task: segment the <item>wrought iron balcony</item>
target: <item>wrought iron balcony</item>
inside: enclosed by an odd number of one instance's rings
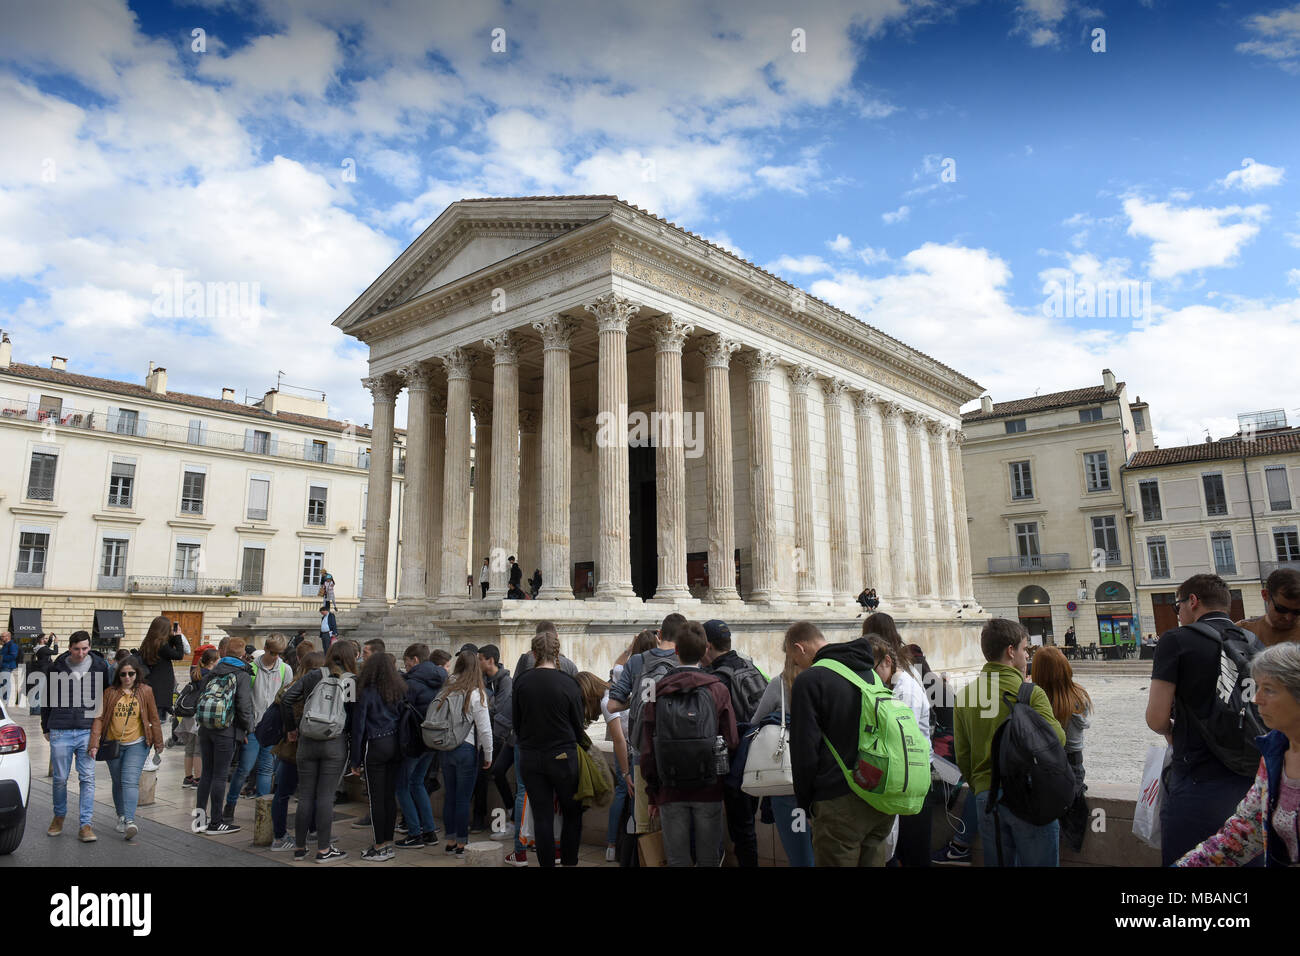
[[[988,558],[988,573],[1011,573],[1041,571],[1064,570],[1070,567],[1070,556],[1067,552],[1046,554],[1001,556]]]
[[[44,585],[44,572],[16,572],[14,576],[14,587],[19,588],[42,588]]]
[[[125,575],[111,575],[99,574],[97,578],[97,590],[104,590],[121,591],[125,589],[127,580]]]

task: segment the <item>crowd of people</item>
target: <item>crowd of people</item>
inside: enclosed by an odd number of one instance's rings
[[[978,834],[986,866],[1057,866],[1062,843],[1078,852],[1088,830],[1083,742],[1095,709],[1059,647],[1037,647],[1029,682],[1031,637],[1019,622],[994,617],[981,629],[982,670],[955,694],[888,614],[875,612],[855,639],[835,643],[810,621],[795,622],[784,633],[780,674],[765,675],[722,620],[696,622],[676,612],[635,636],[606,676],[581,670],[563,654],[556,625],[543,621],[511,673],[495,645],[465,645],[454,654],[414,642],[397,659],[378,638],[358,645],[322,627],[321,645],[273,633],[257,651],[238,637],[193,649],[188,683],[175,689],[171,664],[192,651],[174,624],[158,616],[138,651],[122,651],[110,666],[78,630],[47,668],[75,687],[108,687],[93,718],[77,698],[45,701],[39,716],[53,753],[54,805],[49,835],[60,835],[67,810],[67,779],[75,762],[80,779],[79,839],[93,841],[94,760],[109,763],[118,833],[134,839],[140,777],[150,750],[160,759],[166,747],[165,722],[185,754],[185,788],[195,790],[194,830],[216,837],[235,833],[239,798],[272,795],[273,850],[323,864],[347,858],[333,838],[334,805],[349,775],[364,778],[368,814],[354,824],[373,833],[361,860],[384,863],[403,850],[463,855],[474,833],[511,841],[509,865],[577,865],[584,812],[605,812],[606,859],[623,865],[718,866],[729,851],[741,868],[758,866],[757,820],[772,823],[791,866],[928,866],[931,862],[968,863]],[[1233,623],[1228,588],[1217,575],[1195,575],[1177,589],[1178,624],[1157,645],[1145,719],[1170,742],[1160,815],[1164,865],[1294,865],[1300,858],[1300,626],[1300,573],[1279,570],[1266,583],[1262,618]],[[946,846],[931,854],[932,821],[948,819],[956,830]],[[441,837],[430,794],[442,789]],[[501,806],[491,827],[487,803],[493,789]],[[610,760],[590,736],[594,726],[609,743]]]

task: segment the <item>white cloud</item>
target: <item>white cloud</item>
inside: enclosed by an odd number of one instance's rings
[[[1231,172],[1218,182],[1225,188],[1239,188],[1249,192],[1278,185],[1283,181],[1285,168],[1272,166],[1257,162],[1251,158],[1244,158],[1241,164],[1242,168]]]
[[[1236,50],[1241,53],[1260,56],[1273,61],[1280,67],[1290,73],[1300,73],[1300,3],[1287,8],[1282,8],[1268,14],[1256,14],[1245,21],[1246,28],[1258,38],[1237,44]]]
[[[1128,235],[1152,240],[1148,271],[1153,278],[1170,278],[1185,272],[1234,264],[1241,248],[1259,232],[1259,225],[1267,216],[1268,207],[1263,205],[1210,208],[1202,207],[1176,208],[1165,202],[1147,202],[1137,197],[1128,197],[1122,205],[1129,219]]]
[[[881,219],[885,224],[890,225],[905,221],[909,218],[911,209],[906,205],[902,205],[896,211],[883,213]]]
[[[798,275],[808,275],[831,271],[830,267],[820,256],[810,255],[795,257],[788,255],[784,255],[763,267],[768,271],[780,275],[791,273]]]
[[[842,234],[838,234],[835,238],[826,242],[826,247],[840,257],[856,258],[867,265],[871,265],[891,261],[886,251],[882,248],[867,246],[855,249],[850,238]]]
[[[814,156],[805,156],[798,164],[779,166],[764,166],[757,169],[754,174],[769,188],[805,195],[820,175],[820,165]]]
[[[837,234],[833,240],[828,240],[826,244],[830,250],[839,254],[847,254],[851,252],[852,246],[851,240],[846,236],[842,234]]]
[[[1038,47],[1054,45],[1059,42],[1058,29],[1069,9],[1069,0],[1018,0],[1013,34],[1020,34],[1027,37],[1031,46]]]

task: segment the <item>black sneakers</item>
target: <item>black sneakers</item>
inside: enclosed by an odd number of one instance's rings
[[[422,835],[411,836],[395,841],[394,846],[401,848],[423,848],[427,845]]]
[[[241,825],[225,822],[218,824],[209,824],[205,832],[209,835],[227,835],[235,833],[241,829]]]

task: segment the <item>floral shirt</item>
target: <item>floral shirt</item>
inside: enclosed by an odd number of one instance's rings
[[[1266,763],[1261,759],[1254,783],[1235,811],[1218,832],[1187,853],[1173,865],[1181,867],[1243,866],[1267,851],[1267,829],[1264,818],[1269,802]],[[1300,803],[1300,781],[1291,780],[1283,773],[1280,783],[1280,791],[1272,822],[1279,836],[1286,844],[1291,861],[1300,860],[1297,850],[1297,807]]]

